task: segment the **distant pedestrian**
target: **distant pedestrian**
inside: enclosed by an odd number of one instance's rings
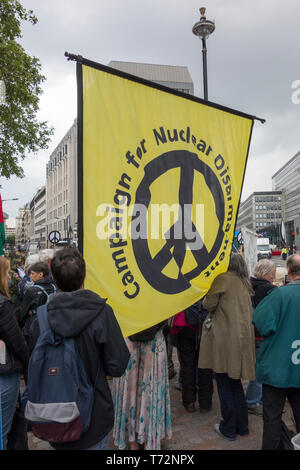
[[[252,296],[252,302],[253,308],[256,308],[257,306],[266,295],[276,287],[273,283],[276,275],[276,266],[271,260],[265,259],[261,259],[256,265],[253,272],[253,277],[250,277],[250,281],[254,292],[254,296]],[[248,412],[261,416],[263,415],[262,406],[262,385],[256,380],[249,382],[246,392],[246,399],[248,408]],[[258,356],[259,350],[262,343],[263,339],[259,331],[255,327],[255,337],[256,357]]]
[[[217,276],[204,300],[203,305],[210,313],[204,323],[202,333],[199,361],[199,367],[212,369],[215,373],[215,377],[217,385],[223,419],[220,423],[215,425],[216,432],[229,440],[235,440],[237,434],[244,435],[249,434],[248,423],[248,410],[241,380],[255,380],[254,368],[255,360],[254,329],[252,323],[252,307],[250,295],[253,293],[248,276],[248,272],[244,257],[237,253],[232,253],[228,270],[227,272]]]
[[[0,442],[0,448],[6,449],[7,443],[7,436],[11,428],[18,397],[20,384],[20,374],[27,368],[28,358],[28,350],[23,336],[14,313],[13,306],[9,299],[8,283],[10,278],[10,262],[5,258],[0,256],[0,413],[1,419],[0,424],[1,428],[2,442]]]
[[[27,288],[21,304],[21,317],[20,324],[23,329],[23,333],[27,342],[29,348],[32,349],[29,343],[30,334],[29,331],[35,321],[36,323],[37,321],[36,313],[38,306],[45,304],[47,302],[50,295],[56,292],[56,287],[49,277],[49,268],[47,263],[37,262],[30,267],[29,275],[33,285]]]
[[[285,247],[283,247],[281,251],[281,256],[283,260],[286,260],[287,258],[287,248]]]
[[[30,267],[35,263],[39,262],[39,255],[37,254],[32,254],[27,257],[25,261],[24,270],[25,274],[22,279],[18,286],[18,292],[20,301],[22,301],[26,292],[26,290],[34,285],[33,281],[30,278]]]
[[[254,312],[254,320],[255,325],[264,339],[262,343],[256,365],[256,372],[257,380],[263,384],[263,435],[262,450],[276,450],[281,448],[282,426],[282,414],[286,399],[288,399],[292,408],[297,432],[300,433],[300,319],[299,311],[300,299],[300,254],[294,254],[288,258],[287,264],[288,274],[290,281],[287,285],[275,289],[260,302]]]

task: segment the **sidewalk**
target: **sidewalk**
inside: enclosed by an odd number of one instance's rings
[[[229,441],[216,434],[214,428],[214,424],[219,423],[221,419],[219,401],[215,382],[214,386],[213,404],[211,412],[201,415],[199,411],[192,413],[188,413],[184,408],[181,401],[181,393],[174,388],[177,383],[177,374],[170,382],[170,389],[172,413],[172,427],[173,435],[171,440],[162,442],[162,450],[260,450],[262,439],[262,430],[263,424],[262,417],[249,414],[249,428],[250,434],[247,436],[238,436],[235,441]],[[49,444],[36,438],[29,432],[29,446],[30,450],[53,450]],[[286,403],[283,419],[289,428],[295,430],[291,417],[292,413],[289,404]],[[116,449],[113,444],[112,439],[110,439],[109,449],[112,450]],[[175,368],[178,369],[178,363],[175,362]]]

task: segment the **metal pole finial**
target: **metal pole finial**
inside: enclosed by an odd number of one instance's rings
[[[201,18],[204,17],[205,17],[205,13],[206,9],[205,7],[202,7],[198,10],[200,10]]]

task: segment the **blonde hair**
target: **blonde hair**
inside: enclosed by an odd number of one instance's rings
[[[10,261],[6,258],[2,256],[0,258],[0,290],[3,295],[9,298],[10,297],[9,292],[8,286],[7,271],[10,270]]]

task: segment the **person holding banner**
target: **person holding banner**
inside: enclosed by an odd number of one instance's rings
[[[120,450],[125,450],[128,441],[130,450],[161,450],[161,439],[168,439],[172,438],[171,425],[171,411],[168,374],[168,360],[163,329],[165,321],[127,338],[126,343],[130,353],[130,359],[126,370],[122,377],[113,379],[113,397],[115,413],[115,423],[113,431],[114,443]]]
[[[20,382],[20,374],[26,369],[29,357],[27,346],[13,311],[13,306],[9,299],[8,283],[10,278],[10,262],[5,258],[0,256],[0,404],[2,420],[1,421],[1,439],[0,448],[6,449],[7,443],[7,436],[11,427],[16,407],[19,392]]]
[[[247,267],[243,256],[238,253],[232,253],[230,260],[228,271],[217,276],[203,302],[203,307],[210,312],[203,326],[199,359],[199,368],[208,368],[214,370],[221,407],[222,421],[214,426],[216,432],[229,440],[235,440],[237,434],[244,435],[249,434],[248,423],[248,410],[241,380],[255,380],[255,374],[254,370],[255,356],[254,329],[252,323],[252,308],[250,295],[253,293],[249,279]]]

